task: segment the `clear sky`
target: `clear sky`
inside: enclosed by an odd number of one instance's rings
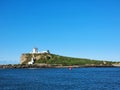
[[[120,0],[0,0],[0,64],[15,63],[19,63],[20,57],[21,54],[27,52],[31,52],[33,47],[35,47],[39,48],[39,51],[46,50],[50,49],[51,53],[53,53],[65,56],[75,57],[82,58],[86,58],[102,60],[120,61]]]

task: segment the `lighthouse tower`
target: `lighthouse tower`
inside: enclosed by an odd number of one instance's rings
[[[38,53],[38,48],[33,48],[33,52],[31,53]]]

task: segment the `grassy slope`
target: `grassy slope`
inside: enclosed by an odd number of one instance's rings
[[[76,58],[61,56],[53,54],[51,54],[52,56],[52,58],[48,59],[44,60],[46,59],[43,60],[39,59],[41,60],[36,60],[35,63],[40,63],[53,64],[60,64],[64,66],[71,65],[110,65],[114,62],[106,61],[106,64],[102,61],[97,60],[93,60],[81,58]]]

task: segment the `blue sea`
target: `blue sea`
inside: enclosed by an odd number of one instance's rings
[[[38,69],[32,68],[30,69],[0,69],[0,90],[120,90],[120,68],[74,68],[71,70],[70,70],[67,68],[42,68]]]

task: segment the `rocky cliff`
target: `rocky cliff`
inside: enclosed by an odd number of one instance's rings
[[[31,53],[33,54],[27,53],[23,54],[22,53],[20,60],[20,64],[28,64],[28,62],[30,62],[32,58],[33,58],[36,63],[38,60],[48,60],[52,58],[52,54],[46,53],[39,53],[35,54]]]

